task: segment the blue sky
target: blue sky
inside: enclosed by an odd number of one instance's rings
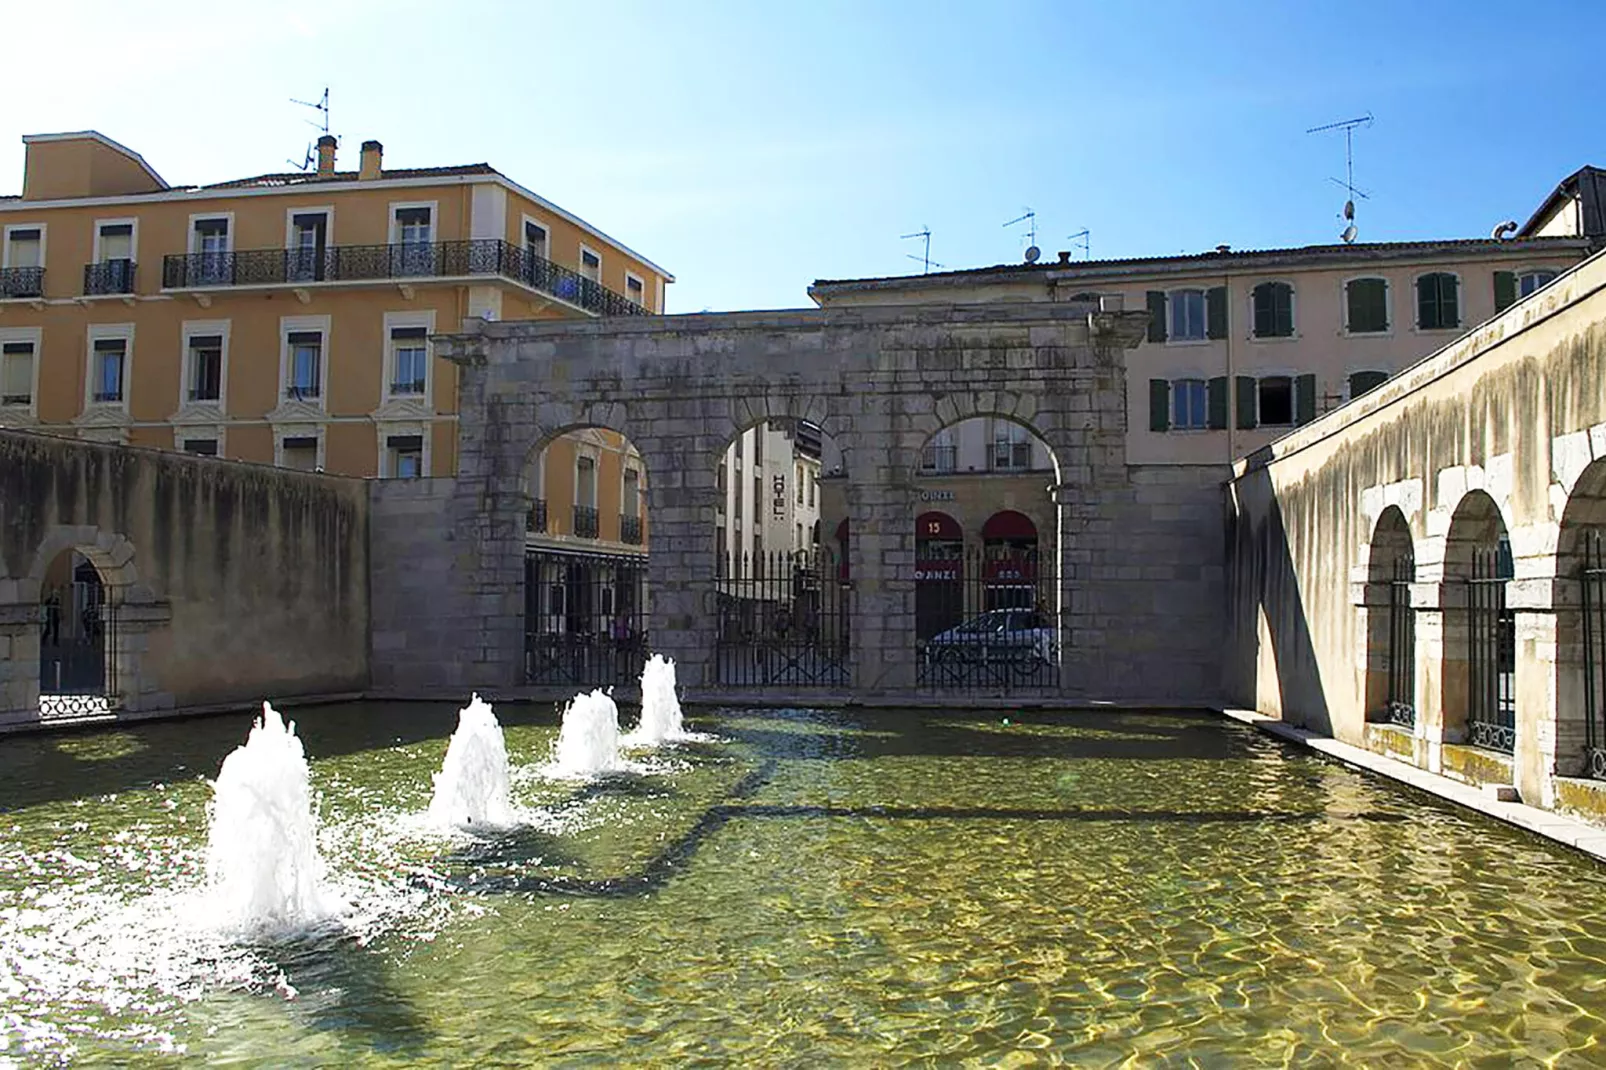
[[[930,226],[933,259],[953,269],[1019,261],[1024,228],[1001,225],[1033,207],[1047,257],[1085,226],[1095,258],[1331,242],[1342,227],[1343,135],[1305,133],[1306,128],[1371,112],[1377,121],[1356,135],[1356,184],[1372,196],[1358,205],[1361,240],[1483,236],[1501,219],[1523,219],[1562,177],[1586,163],[1606,164],[1592,82],[1606,28],[1606,6],[1540,2],[988,3],[650,3],[422,3],[333,0],[251,3],[64,0],[6,14],[16,37],[49,46],[24,51],[0,123],[0,192],[20,188],[23,133],[94,128],[138,150],[171,183],[199,183],[282,169],[315,134],[288,98],[314,99],[327,83],[346,166],[364,138],[381,139],[392,167],[487,161],[676,273],[670,311],[803,306],[810,280],[918,272],[919,243],[898,236]]]

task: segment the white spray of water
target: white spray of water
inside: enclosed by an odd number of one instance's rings
[[[441,770],[433,777],[434,791],[428,812],[429,823],[439,827],[506,826],[516,823],[509,792],[509,770],[504,734],[491,706],[474,693],[468,706],[460,710],[458,726],[450,740]]]
[[[676,691],[676,674],[674,661],[654,653],[646,663],[640,678],[641,700],[641,713],[639,726],[624,739],[625,745],[656,746],[666,741],[688,739],[683,727],[681,706]]]
[[[253,726],[246,742],[225,758],[216,781],[210,815],[208,867],[212,887],[209,899],[223,927],[252,931],[288,931],[308,927],[341,911],[346,905],[324,884],[325,866],[318,850],[308,767],[301,741],[268,702],[264,702],[262,716]]]
[[[563,712],[560,732],[549,773],[560,777],[580,777],[622,769],[617,707],[612,697],[599,689],[586,694],[575,695]]]

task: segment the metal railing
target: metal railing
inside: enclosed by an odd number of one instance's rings
[[[1467,579],[1468,683],[1467,737],[1470,744],[1509,753],[1515,749],[1515,616],[1506,606],[1506,586],[1508,577],[1496,551],[1474,552],[1471,577]]]
[[[1584,682],[1583,686],[1587,731],[1588,772],[1593,777],[1606,779],[1606,537],[1596,530],[1584,537],[1583,564],[1580,571]]]
[[[598,509],[590,506],[574,505],[572,519],[572,533],[577,537],[594,539],[599,537],[599,518]]]
[[[627,515],[621,514],[619,520],[620,541],[627,544],[640,545],[642,541],[642,523],[639,515]]]
[[[944,690],[1007,691],[1058,686],[1060,659],[1059,633],[1050,606],[1056,604],[1055,582],[1046,562],[1035,550],[940,553],[917,544],[915,572],[915,640],[918,684]]]
[[[544,498],[533,499],[527,518],[527,530],[539,533],[545,533],[548,529],[548,516],[547,503]]]
[[[1389,586],[1386,702],[1382,712],[1382,721],[1407,728],[1415,728],[1415,658],[1414,609],[1411,603],[1411,585],[1414,579],[1414,558],[1408,554],[1396,560]]]
[[[85,296],[133,294],[135,290],[138,263],[130,260],[112,260],[86,265],[84,269],[83,292]]]
[[[43,296],[44,274],[44,267],[11,267],[0,269],[0,298],[36,298]]]
[[[530,551],[526,553],[525,671],[526,681],[587,688],[632,683],[638,680],[648,652],[645,601],[646,556],[632,557]]]
[[[921,464],[922,470],[940,472],[952,472],[956,469],[957,461],[957,445],[928,445],[923,449]]]
[[[740,553],[715,564],[718,617],[716,660],[718,682],[727,686],[846,686],[850,677],[850,591],[836,560],[828,550],[799,552]]]
[[[163,289],[201,289],[236,286],[292,285],[319,282],[377,281],[476,276],[498,276],[514,280],[603,316],[646,315],[646,308],[575,271],[498,238],[360,246],[333,246],[318,250],[292,249],[262,249],[215,253],[174,254],[163,258]]]

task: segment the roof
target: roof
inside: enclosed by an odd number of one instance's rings
[[[1606,236],[1606,182],[1606,171],[1591,165],[1587,165],[1563,179],[1556,188],[1541,204],[1517,232],[1518,237],[1530,237],[1532,230],[1541,225],[1543,220],[1553,215],[1560,202],[1581,194],[1585,202],[1581,229],[1585,235],[1595,237]]]
[[[129,158],[145,171],[161,190],[170,189],[169,185],[144,159],[140,154],[94,130],[83,131],[24,135],[22,139],[24,145],[86,139],[95,141]]]
[[[1561,249],[1585,251],[1587,240],[1573,237],[1537,237],[1505,240],[1489,238],[1338,244],[1247,250],[1222,249],[1172,256],[1002,265],[914,275],[860,279],[816,280],[811,289],[871,289],[928,286],[954,286],[976,281],[1060,281],[1116,275],[1183,273],[1206,267],[1218,270],[1262,270],[1273,267],[1361,263],[1453,255],[1532,252]]]
[[[272,173],[205,185],[197,188],[203,190],[221,190],[294,186],[359,180],[359,171],[338,171],[328,174],[298,172]],[[463,165],[419,168],[385,169],[379,174],[379,179],[400,179],[481,175],[495,175],[500,174],[486,162]]]

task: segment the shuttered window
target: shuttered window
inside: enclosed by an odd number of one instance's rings
[[[1182,379],[1171,382],[1172,418],[1173,426],[1178,429],[1197,430],[1206,428],[1208,424],[1207,401],[1207,385],[1204,379]]]
[[[0,405],[11,406],[29,406],[32,402],[32,393],[34,354],[33,342],[9,342],[0,347]]]
[[[1188,289],[1173,291],[1169,294],[1169,336],[1172,341],[1195,341],[1204,340],[1206,336],[1205,322],[1206,302],[1203,290]]]
[[[1293,289],[1290,284],[1278,282],[1265,282],[1256,286],[1252,292],[1252,299],[1254,314],[1254,335],[1258,338],[1290,337],[1294,334]]]
[[[1346,285],[1346,300],[1347,328],[1351,334],[1385,332],[1389,330],[1389,321],[1387,304],[1388,292],[1387,281],[1381,278],[1351,279]]]
[[[1357,398],[1374,389],[1388,379],[1388,373],[1380,371],[1368,370],[1353,372],[1349,377],[1349,395],[1351,399]]]
[[[1514,304],[1517,298],[1516,291],[1516,277],[1514,273],[1509,271],[1496,271],[1493,275],[1493,280],[1495,307],[1497,313],[1502,311]]]
[[[1416,281],[1418,304],[1418,328],[1424,330],[1454,329],[1460,326],[1457,277],[1449,273],[1438,272],[1420,276]]]
[[[1555,279],[1559,273],[1548,269],[1539,269],[1531,271],[1523,272],[1517,276],[1517,291],[1519,297],[1526,297],[1535,292]]]

